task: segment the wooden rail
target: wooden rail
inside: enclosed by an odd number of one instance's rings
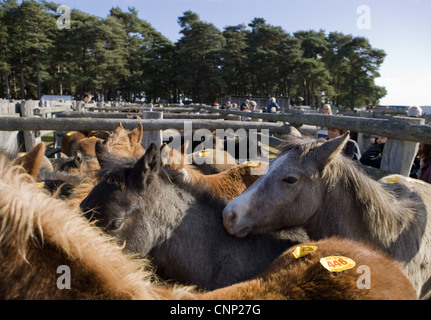
[[[247,130],[254,129],[260,130],[267,129],[271,132],[278,133],[286,133],[290,131],[290,126],[283,123],[266,123],[237,121],[209,120],[181,120],[177,119],[167,120],[162,119],[158,120],[113,119],[69,118],[39,118],[35,117],[27,118],[22,118],[4,117],[0,119],[0,126],[2,131],[11,131],[22,130],[27,131],[50,130],[62,131],[75,130],[79,131],[94,130],[113,130],[116,124],[121,121],[125,129],[132,129],[141,122],[145,131],[155,131],[169,129],[184,130],[184,126],[186,122],[192,123],[193,129],[201,129],[203,128],[211,130],[222,129],[243,129]]]
[[[113,130],[116,124],[121,121],[126,129],[133,129],[138,123],[142,123],[144,130],[149,137],[148,141],[156,139],[161,140],[161,131],[168,129],[183,130],[192,128],[193,130],[202,129],[214,130],[218,129],[247,130],[255,129],[262,132],[281,133],[289,133],[291,126],[296,126],[303,134],[316,135],[316,127],[345,129],[362,134],[386,136],[390,138],[383,154],[382,169],[394,173],[408,174],[412,161],[416,154],[418,142],[431,144],[431,126],[424,125],[424,119],[416,119],[404,117],[394,117],[387,119],[378,119],[353,116],[343,116],[325,115],[300,111],[280,114],[253,112],[245,112],[237,110],[224,110],[203,105],[176,106],[157,108],[128,106],[107,108],[90,108],[100,112],[72,112],[56,113],[57,109],[53,108],[49,109],[40,108],[35,101],[21,103],[21,117],[0,117],[0,131],[12,132],[23,131],[29,148],[36,132],[50,130],[64,132],[64,131]],[[267,122],[241,121],[235,121],[241,116],[256,119],[261,119]],[[144,120],[137,120],[125,119],[129,115],[139,115]],[[51,112],[55,114],[56,118],[46,118],[40,115]],[[126,113],[139,108],[140,113]]]
[[[395,117],[391,119],[380,119],[366,118],[347,116],[341,116],[317,114],[311,114],[299,112],[284,114],[258,113],[217,109],[212,107],[195,105],[194,108],[201,108],[212,112],[216,112],[222,114],[231,114],[255,118],[259,118],[268,121],[286,122],[298,128],[304,125],[309,125],[318,126],[326,128],[335,128],[374,135],[380,135],[395,139],[416,142],[431,144],[431,126],[427,125],[410,123],[411,118],[405,117]]]

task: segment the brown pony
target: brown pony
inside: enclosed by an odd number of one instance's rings
[[[86,137],[87,136],[80,132],[72,131],[65,134],[62,139],[61,152],[67,156],[69,157],[73,155],[76,149],[77,143],[82,140],[86,138]]]
[[[235,165],[234,167],[219,173],[206,175],[192,165],[186,164],[184,158],[184,154],[179,152],[180,151],[170,148],[166,143],[161,147],[162,161],[166,167],[175,170],[181,170],[184,174],[184,179],[194,185],[198,184],[207,188],[211,195],[230,202],[250,186],[263,174],[267,167],[268,163],[247,163],[239,165]],[[187,149],[188,141],[186,141],[184,149]]]
[[[42,142],[32,148],[29,152],[20,154],[18,156],[14,161],[15,164],[20,165],[35,179],[41,174],[54,171],[53,166],[49,159],[45,155],[46,147],[44,142]]]
[[[283,254],[264,272],[252,280],[237,284],[197,296],[201,299],[222,300],[254,299],[267,300],[385,300],[413,300],[417,299],[416,293],[408,278],[403,273],[399,265],[386,255],[364,244],[345,239],[335,237],[319,241],[302,244],[300,246],[316,246],[316,250],[302,257],[296,258],[292,253],[296,247],[291,248]],[[339,272],[331,272],[322,265],[320,259],[330,256],[340,256],[352,259],[355,265],[350,269]]]
[[[120,121],[116,126],[113,132],[106,140],[105,145],[109,152],[115,156],[120,158],[122,157],[126,157],[138,159],[144,155],[145,150],[142,145],[143,131],[143,127],[141,123],[138,124],[134,130],[128,130],[124,129]]]
[[[42,189],[37,187],[33,178],[20,166],[15,165],[6,155],[0,154],[0,252],[2,256],[0,264],[0,299],[169,299],[192,298],[190,288],[169,287],[157,282],[153,275],[149,262],[123,253],[122,248],[115,244],[111,238],[105,235],[81,216],[78,210],[72,210],[62,201],[51,197]],[[61,285],[68,282],[61,276],[67,272],[61,270],[70,270],[70,289]]]

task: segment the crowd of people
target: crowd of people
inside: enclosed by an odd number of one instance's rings
[[[276,103],[276,98],[272,97],[269,102],[267,106],[261,107],[257,105],[256,101],[247,99],[238,107],[238,103],[231,103],[231,101],[227,101],[220,106],[217,102],[213,103],[213,107],[215,107],[224,110],[235,110],[247,112],[252,112],[256,110],[260,110],[263,112],[276,113],[281,111],[281,107]],[[252,117],[241,116],[241,121],[252,121]]]
[[[350,138],[343,151],[344,155],[358,162],[362,165],[380,169],[383,155],[384,148],[388,140],[388,137],[382,136],[372,137],[369,148],[361,155],[360,149],[356,141]],[[426,182],[431,184],[431,145],[420,143],[418,151],[411,168],[409,176]],[[407,117],[421,118],[423,114],[423,110],[417,106],[410,106],[407,111]],[[335,138],[344,134],[344,130],[333,128],[328,128],[327,135],[328,140]],[[328,104],[324,104],[320,111],[320,114],[333,115],[331,106]]]

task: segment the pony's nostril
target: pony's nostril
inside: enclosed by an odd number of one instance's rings
[[[230,226],[234,225],[237,219],[237,214],[233,211],[231,211],[224,215],[225,223],[225,225],[230,225]]]

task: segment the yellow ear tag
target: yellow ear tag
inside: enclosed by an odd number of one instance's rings
[[[309,254],[317,250],[317,246],[297,246],[292,252],[292,253],[296,259],[297,259],[304,256]]]
[[[395,183],[402,178],[399,177],[397,176],[395,177],[393,177],[388,180],[388,183]]]
[[[351,259],[346,257],[340,256],[329,256],[320,259],[320,263],[329,271],[332,272],[341,272],[343,271],[348,270],[354,267],[356,263]]]
[[[260,163],[254,162],[249,162],[248,165],[250,167],[255,167],[255,168],[260,166]]]
[[[36,186],[40,188],[43,188],[45,183],[43,182],[39,182],[41,183],[36,183]]]
[[[18,158],[24,157],[27,153],[25,152],[22,152],[18,153]]]
[[[209,154],[209,151],[205,150],[201,150],[203,151],[199,152],[199,156],[204,157],[208,154]]]
[[[75,132],[76,134],[76,131],[73,131],[66,133],[66,136],[70,136],[74,134]]]

